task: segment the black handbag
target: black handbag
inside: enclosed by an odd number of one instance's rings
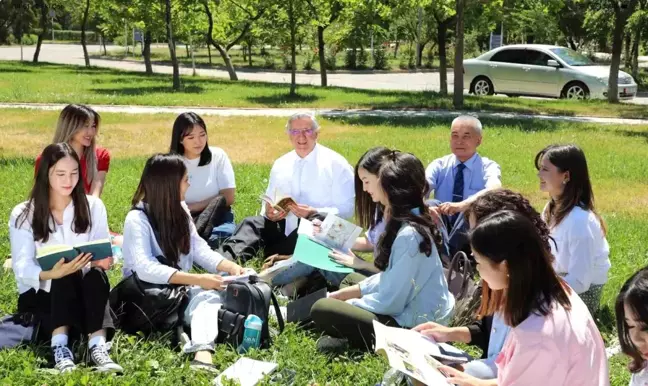
[[[167,332],[181,324],[184,311],[188,303],[188,296],[186,287],[182,285],[162,284],[154,284],[142,281],[134,271],[130,276],[124,279],[111,290],[109,300],[116,327],[129,334],[140,332],[147,334],[158,331]]]
[[[259,317],[263,322],[261,334],[261,348],[270,347],[272,340],[269,327],[269,312],[271,304],[274,308],[279,326],[279,335],[284,331],[284,321],[276,298],[269,284],[258,280],[257,276],[250,276],[248,280],[240,280],[229,283],[223,297],[223,305],[218,313],[219,333],[216,342],[230,344],[235,347],[239,346],[243,339],[244,323],[247,316],[253,314]]]
[[[475,313],[481,301],[481,287],[473,278],[473,272],[472,265],[469,258],[464,252],[461,251],[456,253],[451,261],[448,269],[444,269],[449,290],[454,296],[456,301],[454,310],[453,325],[459,326],[468,325],[475,319]]]

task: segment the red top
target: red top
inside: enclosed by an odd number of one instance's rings
[[[97,168],[98,172],[105,171],[103,172],[108,172],[110,163],[110,155],[108,150],[104,148],[100,147],[96,147],[95,152],[97,160]],[[91,189],[92,181],[87,180],[87,166],[84,155],[80,160],[81,176],[84,182],[84,187],[86,194],[89,194]],[[35,174],[38,169],[42,155],[40,153],[35,160]]]

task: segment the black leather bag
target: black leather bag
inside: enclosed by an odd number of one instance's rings
[[[168,284],[164,285],[150,283],[142,281],[134,271],[130,276],[124,279],[111,290],[109,300],[116,327],[129,334],[140,332],[147,334],[158,331],[167,332],[182,323],[182,316],[188,303],[188,294],[185,286]]]
[[[444,269],[449,290],[454,296],[456,301],[454,310],[453,325],[469,325],[475,318],[475,313],[481,301],[481,287],[473,278],[473,272],[471,261],[464,252],[460,251],[455,254],[451,261],[448,269]]]
[[[223,307],[218,311],[219,333],[216,342],[232,344],[235,348],[242,343],[244,330],[244,322],[248,315],[254,314],[260,318],[263,322],[261,337],[261,347],[266,348],[270,346],[272,341],[269,326],[269,312],[271,303],[275,310],[279,326],[279,334],[284,331],[284,321],[277,300],[268,284],[258,280],[257,276],[251,276],[248,280],[235,281],[229,284],[223,296]]]

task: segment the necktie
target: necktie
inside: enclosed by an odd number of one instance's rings
[[[454,180],[453,193],[452,198],[452,202],[458,202],[463,201],[464,187],[464,176],[463,172],[466,167],[464,163],[460,163],[457,165],[457,169]]]

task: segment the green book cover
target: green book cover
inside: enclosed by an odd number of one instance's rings
[[[92,254],[92,261],[102,260],[103,259],[112,256],[112,247],[109,239],[101,239],[90,242],[79,244],[72,247],[67,245],[57,245],[47,246],[39,249],[37,253],[37,260],[42,269],[45,271],[51,270],[58,261],[63,258],[68,262],[72,260],[82,253],[88,253]]]

